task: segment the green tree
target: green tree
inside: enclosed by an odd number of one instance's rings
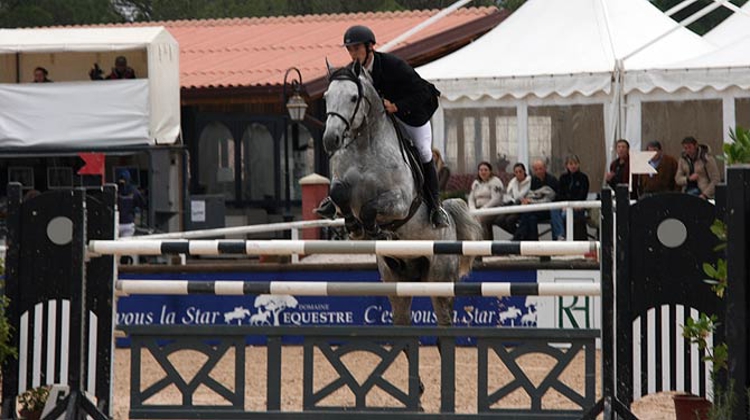
[[[0,0],[0,27],[8,28],[65,25],[73,25],[120,22],[124,20],[122,15],[115,8],[111,0],[16,0],[12,1]]]
[[[453,3],[453,0],[371,0],[367,2],[356,2],[348,0],[256,0],[252,1],[234,0],[114,0],[116,7],[120,10],[130,19],[136,21],[156,21],[160,20],[243,17],[285,16],[314,14],[337,13],[373,12],[401,10],[438,9],[446,7]],[[495,5],[495,0],[476,0],[470,5],[477,6],[490,6]]]

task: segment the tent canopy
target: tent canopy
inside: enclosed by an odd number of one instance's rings
[[[708,87],[721,91],[734,87],[746,90],[750,88],[750,34],[744,38],[703,55],[689,59],[666,64],[654,69],[627,72],[625,76],[624,89],[626,93],[636,90],[645,93],[658,89],[671,93],[683,88],[696,92]]]
[[[0,122],[0,145],[7,149],[27,150],[63,150],[135,147],[175,143],[180,133],[179,48],[174,38],[162,27],[136,27],[132,28],[62,28],[40,29],[0,29]],[[105,75],[109,74],[115,56],[124,55],[139,77],[135,80],[103,81],[89,81],[88,72],[94,63],[100,65]],[[34,69],[39,66],[48,70],[52,84],[32,84]],[[45,115],[44,123],[39,123],[39,115]]]
[[[452,54],[419,68],[419,73],[428,80],[435,81],[448,101],[464,97],[476,99],[486,95],[496,99],[508,95],[519,98],[529,95],[544,97],[555,94],[564,97],[576,94],[590,96],[600,92],[609,93],[613,73],[619,60],[624,59],[624,68],[647,68],[659,63],[666,63],[711,51],[711,45],[687,29],[680,28],[629,57],[634,52],[676,27],[677,23],[670,19],[646,0],[577,0],[559,1],[529,0],[504,22],[475,42]]]
[[[717,46],[724,46],[732,44],[745,37],[750,36],[750,1],[742,6],[741,11],[735,12],[722,22],[702,37],[709,42]]]
[[[97,52],[130,50],[146,48],[153,44],[166,43],[176,43],[173,37],[162,27],[132,27],[125,28],[71,28],[49,29],[0,29],[0,53],[63,52]]]

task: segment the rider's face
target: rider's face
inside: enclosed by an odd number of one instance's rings
[[[360,62],[360,64],[364,65],[367,58],[367,49],[365,44],[354,44],[352,45],[347,45],[346,47],[347,51],[352,59],[352,60],[356,60]]]

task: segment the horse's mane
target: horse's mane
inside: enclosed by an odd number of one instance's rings
[[[330,82],[336,80],[358,80],[358,77],[352,69],[348,66],[345,66],[337,68],[330,73],[328,78]]]

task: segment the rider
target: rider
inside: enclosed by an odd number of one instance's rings
[[[375,35],[368,27],[357,25],[349,28],[344,35],[344,45],[353,60],[359,61],[363,68],[370,72],[374,86],[383,99],[384,106],[387,112],[393,114],[412,139],[418,151],[424,174],[424,197],[430,211],[430,220],[435,228],[443,228],[449,226],[449,217],[440,204],[438,185],[438,178],[432,155],[432,134],[430,119],[438,106],[439,91],[430,83],[421,78],[411,66],[401,59],[393,55],[374,51]],[[336,209],[332,201],[328,196],[314,212],[325,218],[335,218]]]

